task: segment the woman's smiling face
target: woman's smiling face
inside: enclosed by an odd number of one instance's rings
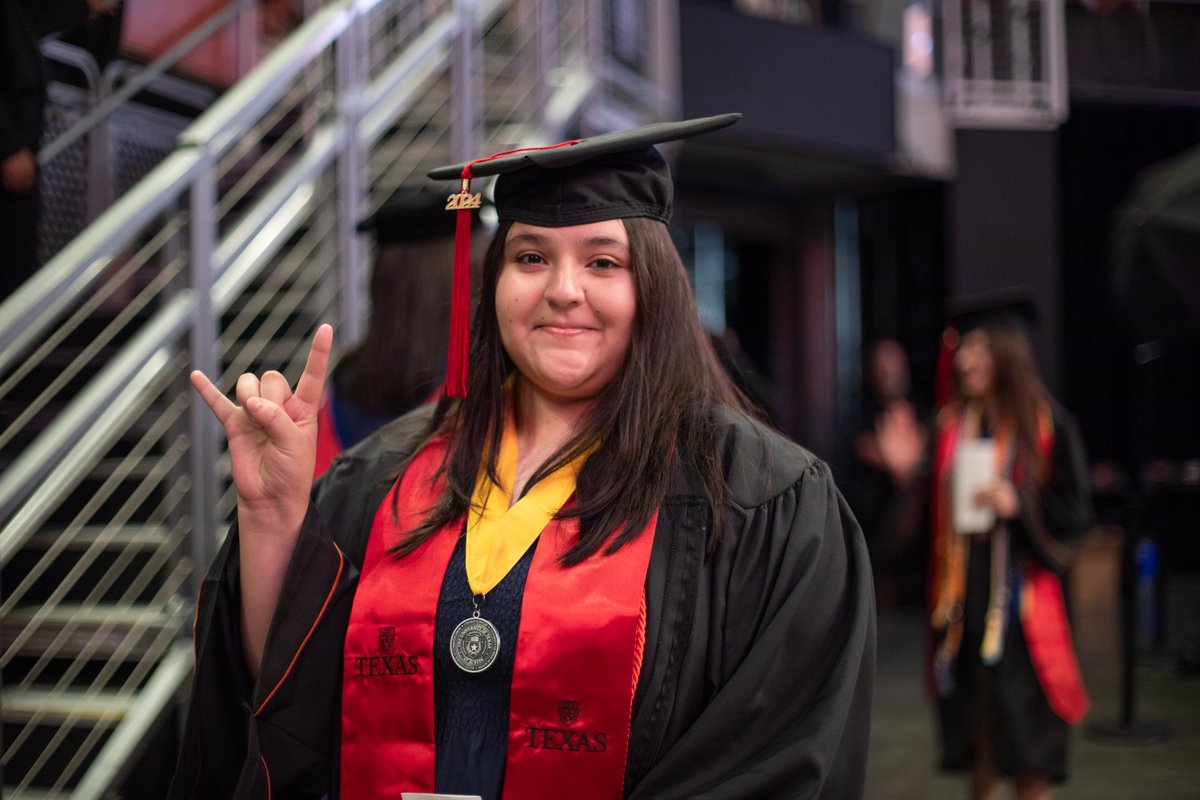
[[[550,228],[514,223],[508,232],[496,292],[496,310],[502,344],[523,377],[539,392],[560,402],[594,398],[619,373],[629,351],[637,309],[636,289],[631,266],[628,236],[622,220],[609,220],[570,227]]]

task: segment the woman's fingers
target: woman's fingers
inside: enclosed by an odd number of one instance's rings
[[[312,407],[319,406],[325,382],[328,362],[332,346],[332,326],[323,323],[316,331],[304,371],[298,382],[295,393],[296,398]]]
[[[292,395],[291,387],[284,376],[276,370],[265,372],[259,382],[259,396],[281,407]]]
[[[256,376],[250,373],[243,373],[237,380],[235,387],[235,394],[239,403],[244,407],[251,398],[257,397],[261,395],[260,381]]]
[[[281,407],[273,402],[262,397],[256,397],[249,400],[245,405],[247,411],[254,421],[264,429],[271,442],[277,445],[285,445],[282,449],[287,450],[287,445],[292,443],[294,439],[296,428],[295,424]]]
[[[254,422],[267,431],[268,437],[277,442],[287,442],[294,431],[295,423],[283,408],[294,397],[314,409],[320,404],[332,342],[332,327],[326,324],[320,326],[314,336],[305,368],[294,395],[286,378],[275,370],[264,373],[261,379],[250,373],[243,373],[237,380],[235,388],[236,404],[227,397],[204,375],[198,371],[191,372],[191,382],[221,423],[225,426],[240,405]]]
[[[237,410],[236,405],[231,401],[201,372],[197,370],[190,374],[191,383],[212,411],[220,423],[224,425],[229,417]]]

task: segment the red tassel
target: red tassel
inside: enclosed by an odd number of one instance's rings
[[[936,409],[940,409],[950,400],[953,393],[953,367],[954,357],[959,341],[959,335],[957,330],[953,328],[946,328],[943,332],[940,342],[940,348],[935,373],[934,401]]]
[[[467,394],[468,376],[470,317],[470,261],[471,209],[460,207],[457,211],[450,322],[446,385],[446,395],[456,398],[465,398]],[[469,181],[469,171],[463,177]]]

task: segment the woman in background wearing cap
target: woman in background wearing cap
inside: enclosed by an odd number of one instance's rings
[[[278,373],[239,378],[236,406],[200,375],[194,382],[227,430],[239,498],[238,523],[205,583],[198,612],[196,680],[172,798],[281,797],[399,798],[432,792],[496,798],[855,798],[863,793],[874,660],[874,622],[870,573],[860,532],[823,462],[749,418],[704,339],[684,270],[666,229],[672,188],[665,162],[651,145],[725,126],[733,115],[605,135],[544,152],[488,160],[474,174],[501,173],[494,192],[501,224],[486,257],[470,352],[470,394],[408,414],[341,457],[309,496],[315,415],[332,333],[323,325],[294,394]]]
[[[446,195],[425,189],[402,188],[396,191],[378,211],[358,225],[358,230],[374,232],[376,248],[369,287],[372,315],[363,339],[339,358],[330,375],[318,420],[317,454],[313,478],[320,478],[342,451],[356,444],[383,425],[433,398],[443,380],[451,299],[450,284],[455,238],[455,219],[445,212]]]
[[[1037,375],[1022,320],[1030,314],[1032,304],[988,302],[957,315],[959,342],[954,357],[958,396],[939,412],[934,447],[934,522],[930,596],[934,634],[931,682],[939,701],[943,769],[970,772],[973,798],[998,798],[1002,778],[1014,779],[1019,800],[1050,797],[1050,785],[1066,779],[1069,726],[1080,721],[1088,705],[1067,623],[1062,583],[1074,546],[1086,530],[1091,509],[1083,450],[1074,420],[1053,402]],[[984,482],[970,486],[968,449],[982,454]],[[972,506],[965,514],[956,504]]]

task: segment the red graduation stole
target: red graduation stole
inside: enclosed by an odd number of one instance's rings
[[[1027,558],[1023,564],[1024,576],[1020,599],[1020,622],[1033,668],[1051,709],[1067,723],[1076,724],[1084,717],[1089,705],[1089,698],[1083,682],[1072,639],[1061,583],[1056,573]],[[935,577],[930,602],[937,603],[938,580],[944,580],[943,571],[953,569],[950,539],[958,534],[950,530],[949,494],[947,484],[961,419],[952,406],[942,412],[947,414],[936,449],[933,511],[935,519],[934,556],[930,574]],[[1044,468],[1051,456],[1053,445],[1053,429],[1048,412],[1043,411],[1039,425],[1037,447],[1040,465]]]
[[[578,537],[578,519],[552,520],[541,533],[524,590],[510,699],[510,721],[504,787],[505,798],[621,798],[633,701],[644,641],[644,588],[657,514],[639,537],[610,556],[597,555],[566,569],[556,560]],[[433,654],[436,610],[443,578],[462,526],[462,519],[447,525],[410,555],[398,560],[386,551],[402,534],[414,528],[440,496],[445,481],[438,476],[447,444],[440,438],[425,446],[398,481],[399,505],[394,518],[390,493],[377,512],[365,556],[344,643],[340,797],[400,800],[400,792],[433,792],[435,779],[433,680]]]

